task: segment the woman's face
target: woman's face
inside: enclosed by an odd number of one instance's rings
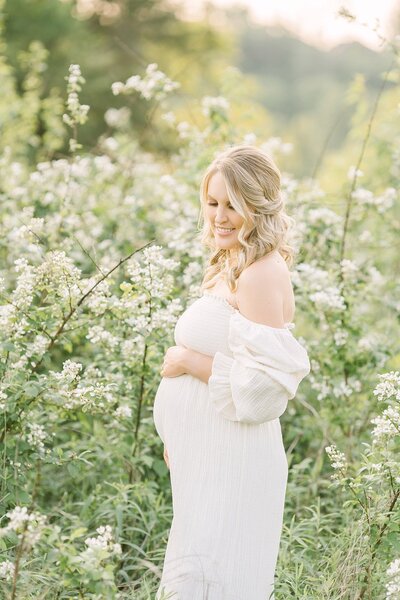
[[[207,198],[206,197],[205,215],[209,222],[214,236],[217,247],[223,249],[230,249],[237,248],[240,244],[238,238],[238,234],[244,219],[241,215],[239,215],[231,205],[228,198],[225,183],[221,172],[217,172],[209,179]]]

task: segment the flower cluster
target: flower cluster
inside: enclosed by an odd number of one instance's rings
[[[382,214],[391,209],[398,198],[398,193],[396,189],[392,187],[386,188],[382,194],[374,195],[371,190],[359,186],[353,193],[353,196],[360,206],[377,208],[376,209],[378,213]]]
[[[106,124],[110,127],[117,129],[122,129],[126,128],[129,124],[131,113],[130,109],[127,107],[123,107],[119,109],[114,108],[110,108],[105,112],[104,117]]]
[[[28,422],[27,424],[29,431],[25,434],[25,438],[29,445],[35,448],[39,453],[43,455],[45,448],[44,444],[44,440],[47,438],[47,434],[43,426],[39,424],[35,423]]]
[[[49,375],[53,377],[58,382],[64,385],[69,384],[80,379],[79,373],[81,372],[82,368],[82,364],[73,361],[69,359],[63,362],[63,368],[61,372],[49,371]]]
[[[0,577],[1,579],[5,579],[7,581],[12,581],[14,576],[15,567],[13,563],[8,560],[6,560],[0,563]]]
[[[178,88],[180,84],[171,80],[166,74],[159,70],[157,63],[152,63],[147,66],[145,76],[134,75],[127,79],[125,83],[115,81],[112,85],[112,91],[114,95],[125,94],[130,94],[134,91],[139,92],[142,97],[148,101],[154,99],[157,101],[163,100],[169,93]]]
[[[310,295],[310,300],[315,303],[318,308],[323,311],[334,311],[341,312],[346,310],[346,305],[343,297],[339,289],[335,286],[331,286],[325,290],[322,290]]]
[[[107,407],[115,402],[115,397],[113,390],[116,386],[116,384],[110,383],[109,384],[94,382],[93,384],[83,385],[80,384],[72,390],[64,389],[59,390],[59,395],[62,401],[62,406],[66,409],[70,410],[78,408],[85,412],[96,413],[105,411]]]
[[[63,121],[71,127],[73,127],[77,124],[84,124],[87,119],[87,115],[90,107],[87,105],[80,105],[78,94],[81,90],[81,84],[85,83],[85,81],[81,74],[80,66],[76,64],[71,64],[69,68],[69,75],[65,78],[67,81],[67,90],[68,94],[67,103],[67,108],[70,114],[63,114]]]
[[[278,154],[287,155],[291,153],[293,149],[293,145],[289,142],[285,142],[279,137],[272,137],[262,144],[261,143],[260,149],[268,154],[274,156]]]
[[[341,479],[344,475],[347,468],[347,461],[344,453],[340,452],[334,444],[330,446],[325,447],[325,450],[329,457],[331,465],[335,472],[331,477],[332,479],[337,481]]]
[[[48,289],[53,291],[59,298],[67,300],[69,304],[78,300],[82,294],[80,287],[79,288],[81,272],[79,268],[75,266],[71,258],[68,257],[64,251],[57,250],[48,252],[43,263],[36,268],[36,276],[37,286],[41,289]]]
[[[373,440],[375,444],[384,439],[392,438],[400,433],[400,406],[390,406],[383,411],[382,415],[378,416],[371,420],[375,427],[372,432]]]
[[[386,572],[390,581],[386,585],[386,600],[397,600],[400,596],[400,559],[395,559],[389,566]]]
[[[0,537],[11,531],[15,532],[20,540],[23,540],[23,545],[26,550],[34,546],[39,540],[42,534],[47,521],[47,517],[37,512],[33,512],[29,513],[26,506],[16,506],[15,508],[7,512],[5,516],[9,518],[9,523],[4,527],[0,529]]]
[[[216,97],[206,96],[202,99],[202,108],[203,114],[207,117],[212,118],[215,114],[226,118],[226,114],[229,109],[230,105],[228,101],[224,97],[220,96]]]
[[[391,371],[386,373],[380,374],[378,376],[380,381],[375,388],[373,393],[377,397],[378,401],[387,401],[392,399],[400,402],[400,371]]]
[[[100,566],[103,561],[113,556],[120,556],[122,552],[121,545],[115,542],[114,539],[112,529],[110,525],[101,526],[96,529],[98,535],[94,537],[88,537],[85,541],[87,548],[76,557],[76,562],[86,570],[90,570]]]
[[[143,261],[132,261],[127,270],[132,282],[139,284],[146,291],[148,295],[155,299],[162,299],[172,289],[173,281],[170,271],[174,270],[179,266],[179,262],[174,259],[166,258],[163,253],[161,246],[154,245],[147,248],[143,251]]]
[[[132,411],[130,407],[126,405],[120,405],[115,411],[115,413],[114,413],[116,417],[125,418],[130,418],[132,415]]]

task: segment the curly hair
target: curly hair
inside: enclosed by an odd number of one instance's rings
[[[204,172],[200,187],[200,211],[198,227],[203,223],[200,235],[201,242],[212,250],[208,260],[201,286],[203,290],[212,286],[213,279],[221,272],[231,291],[235,292],[237,288],[237,279],[245,268],[262,257],[277,249],[290,268],[293,262],[294,249],[288,242],[288,234],[296,221],[286,213],[280,185],[282,175],[272,159],[258,148],[248,145],[237,145],[229,148],[218,155]],[[230,203],[244,221],[238,234],[239,246],[237,250],[237,259],[233,265],[230,261],[232,250],[216,248],[215,239],[210,224],[204,215],[210,178],[219,171],[223,177]]]

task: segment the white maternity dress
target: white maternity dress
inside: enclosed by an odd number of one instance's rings
[[[273,600],[274,575],[280,542],[288,470],[279,417],[285,411],[288,400],[293,398],[300,382],[311,371],[307,352],[290,331],[293,324],[286,324],[282,329],[256,323],[246,318],[222,296],[206,293],[190,304],[177,321],[174,334],[175,343],[213,357],[212,372],[208,384],[188,374],[162,378],[155,397],[153,415],[156,429],[168,452],[173,503],[173,517],[166,550],[161,581],[155,600]]]

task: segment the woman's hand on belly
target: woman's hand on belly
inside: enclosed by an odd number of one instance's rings
[[[185,374],[189,374],[208,384],[208,380],[211,375],[212,369],[213,357],[208,355],[203,354],[183,346],[172,346],[167,349],[164,359],[163,366],[160,374],[164,377],[176,377]]]
[[[185,366],[185,360],[188,349],[183,346],[172,346],[167,349],[164,358],[163,365],[161,371],[161,375],[164,377],[176,377],[187,373]]]

